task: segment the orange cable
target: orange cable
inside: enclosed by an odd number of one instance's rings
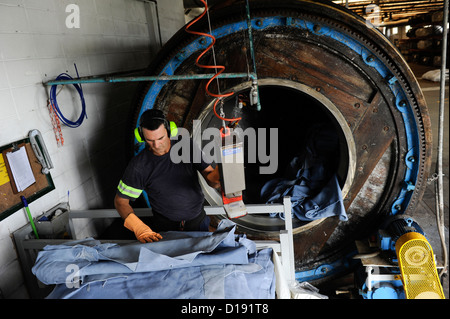
[[[209,91],[209,86],[213,80],[217,78],[220,74],[224,72],[225,67],[220,65],[204,65],[199,63],[200,58],[204,56],[213,46],[216,40],[215,37],[209,34],[195,31],[189,30],[190,27],[201,19],[207,12],[208,8],[207,3],[203,0],[199,0],[204,4],[205,8],[202,14],[188,24],[185,28],[186,32],[197,35],[202,36],[209,37],[212,41],[210,45],[198,56],[195,62],[196,65],[201,68],[211,69],[215,69],[216,73],[207,83],[205,87],[206,93],[211,96],[217,98],[215,102],[213,107],[214,113],[219,119],[230,122],[237,121],[241,120],[241,117],[231,119],[222,117],[218,113],[217,115],[216,107],[218,103],[222,98],[232,96],[235,92],[231,92],[223,94],[216,94]],[[219,71],[216,70],[219,69]]]

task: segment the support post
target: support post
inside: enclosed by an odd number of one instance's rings
[[[280,239],[282,258],[282,262],[287,281],[291,282],[295,281],[295,261],[293,241],[292,219],[291,202],[290,197],[284,197],[283,201],[285,221],[285,230],[280,231]]]

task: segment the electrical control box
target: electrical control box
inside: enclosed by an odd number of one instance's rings
[[[236,218],[245,216],[247,212],[246,208],[242,200],[242,191],[245,190],[244,154],[244,146],[243,142],[238,140],[237,136],[227,131],[230,133],[222,136],[222,145],[220,149],[220,159],[219,166],[221,178],[222,193],[222,197],[225,210],[230,218]]]
[[[225,195],[232,196],[237,193],[245,189],[244,156],[244,150],[243,143],[241,142],[236,144],[231,144],[222,146],[221,151],[221,155],[222,185]]]

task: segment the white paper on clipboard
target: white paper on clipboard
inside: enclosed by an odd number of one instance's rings
[[[6,153],[9,164],[18,192],[20,192],[24,190],[31,185],[36,182],[35,178],[33,174],[29,160],[27,155],[25,146],[22,146],[16,151]]]

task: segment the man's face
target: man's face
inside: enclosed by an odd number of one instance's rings
[[[142,127],[142,133],[145,141],[149,147],[150,150],[156,155],[160,156],[166,154],[170,149],[171,144],[165,127],[162,123],[157,130],[150,130]]]

